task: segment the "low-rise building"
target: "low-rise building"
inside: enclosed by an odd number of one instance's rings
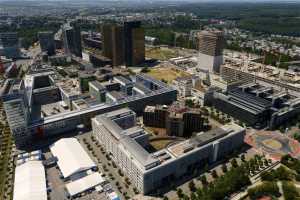
[[[268,127],[273,129],[281,125],[294,117],[300,116],[300,98],[293,96],[286,92],[282,91],[277,91],[270,87],[265,87],[259,84],[255,83],[246,84],[229,88],[225,93],[217,89],[211,89],[206,92],[204,100],[204,105],[212,106],[221,111],[235,118],[248,125],[258,128]]]
[[[28,161],[23,164],[16,167],[15,174],[14,189],[13,196],[13,200],[47,200],[47,194],[46,179],[44,165],[43,167],[42,161]]]
[[[86,171],[91,169],[95,169],[97,167],[96,165],[89,156],[80,144],[76,138],[64,138],[59,140],[50,146],[50,150],[53,156],[57,158],[57,164],[64,179],[76,180],[83,176],[80,174],[85,174]]]

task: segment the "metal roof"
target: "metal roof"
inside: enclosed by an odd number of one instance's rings
[[[86,152],[80,144],[76,138],[63,138],[54,143],[50,148],[52,154],[58,159],[57,163],[61,171],[64,178],[66,178],[76,173],[90,169],[96,166],[96,164],[94,163]]]
[[[66,184],[66,188],[71,197],[75,195],[79,194],[89,189],[99,185],[104,182],[105,182],[105,180],[98,172],[94,172],[96,173],[93,173],[84,177],[70,183]]]
[[[45,173],[44,167],[41,161],[28,161],[28,162],[16,167],[15,175],[13,200],[47,200],[46,182]]]

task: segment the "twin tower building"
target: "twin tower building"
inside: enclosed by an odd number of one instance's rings
[[[102,26],[103,52],[103,56],[104,56],[112,60],[112,66],[116,66],[125,64],[127,66],[133,66],[141,64],[145,61],[145,34],[144,30],[141,26],[141,21],[128,21],[122,25],[111,24]]]

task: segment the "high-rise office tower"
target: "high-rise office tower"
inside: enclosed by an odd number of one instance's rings
[[[120,26],[113,26],[112,29],[112,38],[113,56],[112,60],[113,66],[116,66],[124,64],[124,28]]]
[[[201,31],[198,36],[199,44],[199,58],[198,67],[204,70],[206,70],[210,72],[214,72],[219,73],[220,71],[220,67],[223,63],[223,50],[225,42],[223,32],[221,31]]]
[[[111,59],[112,57],[112,29],[112,25],[103,25],[102,28],[103,47],[103,55],[106,57]]]
[[[5,33],[0,33],[0,54],[5,56],[8,58],[12,58],[12,59],[21,57],[20,56],[19,41],[19,39],[16,32],[9,32]]]
[[[127,21],[129,22],[124,22],[124,31],[125,47],[124,45],[125,51],[125,62],[126,66],[132,66],[140,64],[145,61],[145,35],[144,30],[141,26],[141,22],[139,21]]]
[[[103,55],[108,58],[112,60],[112,65],[115,66],[122,65],[124,62],[124,31],[123,27],[116,25],[105,25],[102,27],[103,45]]]
[[[78,57],[82,57],[82,52],[81,37],[81,33],[79,25],[74,22],[75,23],[70,24],[66,24],[62,27],[63,31],[62,30],[63,37],[64,49],[66,54],[73,54]]]
[[[55,54],[55,45],[54,36],[53,32],[39,32],[38,35],[39,40],[40,44],[41,51],[46,52],[47,52],[48,56],[49,54],[50,56]]]

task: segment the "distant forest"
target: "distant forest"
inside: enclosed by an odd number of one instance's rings
[[[190,4],[182,5],[176,9],[179,11],[186,12],[191,12],[195,14],[201,18],[209,18],[222,19],[233,20],[237,22],[237,27],[251,31],[266,33],[271,34],[279,34],[293,36],[300,36],[300,3],[231,3],[199,4]]]

